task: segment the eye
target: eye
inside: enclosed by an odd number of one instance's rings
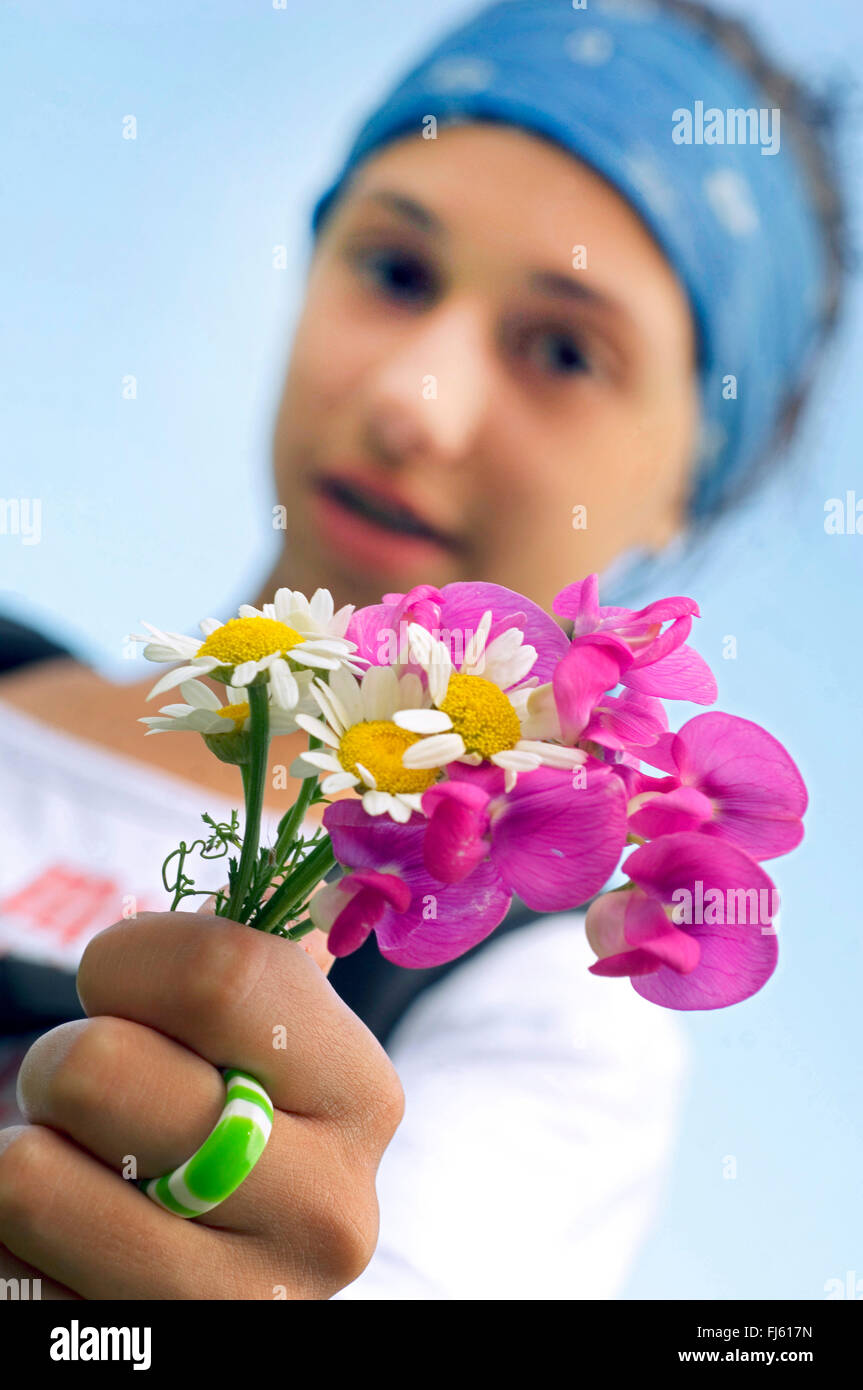
[[[524,354],[532,364],[554,375],[568,376],[591,371],[591,363],[577,339],[567,330],[545,328],[533,333],[527,334],[523,349]]]
[[[363,277],[369,279],[375,287],[391,298],[407,303],[427,302],[437,289],[437,280],[434,273],[424,260],[416,255],[395,249],[380,248],[355,252],[352,259]]]

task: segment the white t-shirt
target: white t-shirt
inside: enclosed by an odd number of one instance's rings
[[[603,1299],[618,1296],[642,1238],[657,1214],[688,1062],[681,1027],[673,1014],[643,1001],[625,980],[593,978],[581,913],[557,914],[507,933],[418,997],[399,1022],[386,1047],[405,1089],[406,1115],[381,1162],[377,1185],[381,1215],[379,1247],[364,1273],[337,1299]],[[168,907],[160,876],[162,860],[179,842],[199,835],[201,811],[227,818],[230,808],[209,792],[49,727],[0,702],[0,951],[74,968],[89,937],[125,914]],[[23,1043],[14,1039],[0,1049],[0,1127],[19,1122],[13,1091]],[[222,865],[194,863],[198,886],[216,889],[226,880]],[[264,831],[272,836],[276,817],[269,816]]]

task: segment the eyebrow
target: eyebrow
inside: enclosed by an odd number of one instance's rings
[[[533,270],[527,277],[529,287],[536,291],[558,299],[591,304],[626,317],[626,311],[620,303],[575,279],[557,272],[546,270]],[[361,195],[413,224],[424,232],[443,240],[449,235],[446,225],[429,209],[411,197],[393,190],[375,189]]]

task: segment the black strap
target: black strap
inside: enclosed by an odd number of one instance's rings
[[[41,661],[64,657],[69,658],[74,654],[38,631],[7,618],[0,617],[0,674],[5,674],[22,667]]]

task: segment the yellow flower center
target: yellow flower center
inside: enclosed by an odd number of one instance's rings
[[[216,657],[224,666],[236,666],[248,661],[256,661],[266,656],[279,652],[283,653],[304,640],[303,636],[288,625],[276,620],[263,617],[232,618],[208,636],[195,655]]]
[[[487,759],[501,750],[513,748],[522,735],[518,715],[504,692],[490,680],[476,675],[453,674],[450,678],[445,697],[439,708],[450,717],[455,731],[461,735],[467,752],[476,753]]]
[[[233,721],[235,732],[241,732],[244,722],[248,718],[250,711],[250,707],[248,702],[241,702],[234,704],[230,704],[221,708],[216,712],[218,717]]]
[[[420,739],[420,735],[402,729],[390,721],[376,720],[358,723],[349,728],[341,738],[337,755],[343,767],[357,777],[362,777],[356,764],[360,763],[374,776],[379,790],[394,793],[416,793],[424,791],[438,780],[439,769],[407,769],[402,766],[402,756],[405,750]]]

